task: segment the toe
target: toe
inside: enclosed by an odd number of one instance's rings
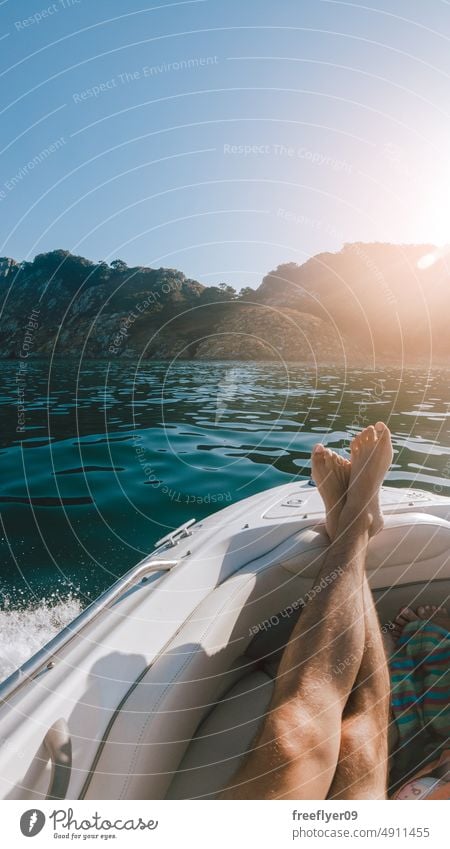
[[[324,453],[324,447],[322,443],[317,443],[313,448],[313,454],[319,456]]]
[[[405,607],[400,609],[395,619],[396,624],[402,627],[409,621],[417,617],[410,608]]]
[[[374,427],[372,426],[367,426],[369,427],[365,428],[363,432],[365,441],[370,444],[376,441],[376,432]]]
[[[390,432],[387,426],[384,422],[380,421],[378,421],[375,425],[375,429],[378,439],[388,436]]]
[[[360,450],[362,434],[357,434],[353,439],[351,443],[351,453],[356,453]]]
[[[421,618],[425,619],[432,615],[437,609],[437,607],[433,605],[423,605],[423,606],[418,607],[417,612],[420,617]]]

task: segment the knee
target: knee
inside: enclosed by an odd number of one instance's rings
[[[320,758],[329,759],[339,745],[339,741],[331,737],[317,716],[313,716],[309,710],[295,704],[288,703],[275,708],[270,715],[267,730],[269,735],[286,762],[291,762],[306,754]]]
[[[352,763],[360,769],[369,771],[383,763],[387,763],[388,756],[387,729],[380,729],[378,723],[372,722],[364,717],[359,717],[354,720],[343,723],[341,735],[341,749],[344,755],[351,759]]]

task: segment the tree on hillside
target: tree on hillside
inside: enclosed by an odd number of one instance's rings
[[[236,290],[231,286],[225,283],[220,283],[219,288],[226,297],[227,299],[231,299],[235,297],[236,297]]]
[[[256,294],[254,289],[248,286],[246,286],[241,289],[238,296],[240,300],[249,300],[251,301],[256,299]]]
[[[236,295],[236,293],[234,289],[226,284],[221,284],[218,286],[214,286],[206,287],[201,293],[199,299],[199,303],[212,303],[230,301],[234,299]]]
[[[42,253],[36,255],[33,261],[33,271],[42,270],[47,273],[51,273],[62,267],[65,262],[72,256],[68,250],[58,249],[50,252]]]
[[[57,280],[62,282],[68,289],[73,289],[85,284],[90,285],[94,282],[92,279],[92,273],[96,267],[94,263],[84,257],[75,255],[66,250],[59,249],[50,252],[36,255],[34,260],[30,267],[30,271],[39,278],[46,279],[52,283]]]
[[[114,271],[118,273],[122,273],[126,271],[128,267],[126,263],[123,260],[119,259],[118,259],[111,261],[110,266]]]
[[[97,263],[95,271],[95,278],[96,282],[103,282],[109,279],[110,273],[110,268],[107,262],[102,260]]]

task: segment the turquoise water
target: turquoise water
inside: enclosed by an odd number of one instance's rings
[[[450,371],[386,370],[382,372],[329,370],[319,376],[299,365],[209,363],[97,362],[58,361],[53,363],[30,361],[23,370],[16,361],[2,363],[0,510],[2,515],[0,649],[7,643],[5,670],[13,666],[124,572],[152,549],[156,540],[187,519],[201,517],[266,488],[309,477],[311,447],[317,440],[344,451],[353,432],[382,417],[393,431],[395,456],[389,479],[396,486],[414,485],[450,495]],[[18,419],[18,399],[24,408]]]

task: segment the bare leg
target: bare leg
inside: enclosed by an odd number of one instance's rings
[[[282,659],[269,712],[262,730],[256,739],[251,753],[224,793],[223,798],[258,799],[269,798],[326,799],[336,770],[341,742],[341,725],[342,715],[362,662],[364,646],[364,597],[363,590],[365,557],[369,538],[374,526],[379,527],[381,520],[378,501],[378,491],[392,456],[388,430],[385,442],[377,437],[374,428],[367,428],[357,439],[357,458],[352,468],[349,495],[339,518],[337,531],[317,580],[317,586],[325,586],[308,603],[299,620]],[[366,470],[364,476],[360,473],[363,465]]]
[[[363,571],[370,527],[367,515],[342,524],[342,537],[331,545],[317,580],[318,587],[323,577],[328,584],[306,604],[282,658],[269,711],[261,732],[255,741],[251,752],[224,794],[223,798],[256,799],[272,798],[325,799],[336,769],[340,745],[342,713],[358,672],[363,652],[360,623],[363,617],[362,590]],[[335,675],[335,668],[343,662],[343,675]]]
[[[354,687],[346,705],[342,719],[341,745],[336,773],[327,798],[340,799],[386,799],[389,757],[390,695],[390,679],[385,650],[377,614],[366,576],[364,576],[363,585],[364,619],[361,625],[364,631],[364,648],[362,661]],[[377,429],[378,438],[384,443],[383,450],[393,458],[388,431],[378,422]],[[364,470],[367,460],[356,459],[359,449],[355,451],[352,445],[352,463],[356,461]],[[377,531],[382,527],[382,517],[379,509],[377,520]]]
[[[363,658],[354,687],[346,705],[342,719],[341,744],[336,772],[328,795],[328,799],[386,799],[389,760],[388,739],[388,731],[390,719],[390,679],[380,627],[369,586],[365,578],[363,587],[364,605],[364,620],[363,624],[365,635]]]

